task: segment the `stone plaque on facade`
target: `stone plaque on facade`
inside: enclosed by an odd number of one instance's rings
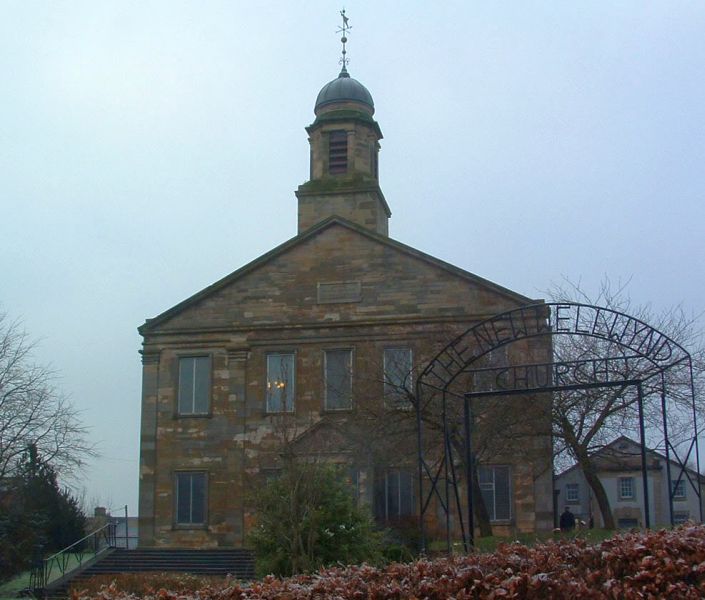
[[[318,304],[349,303],[361,301],[361,282],[357,281],[349,281],[345,282],[340,282],[326,283],[318,282],[317,287],[317,300]]]

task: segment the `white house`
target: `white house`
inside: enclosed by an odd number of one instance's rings
[[[641,444],[625,436],[621,436],[592,455],[598,467],[598,476],[607,494],[616,526],[621,528],[645,527],[643,483],[641,465]],[[603,521],[598,505],[581,469],[576,464],[555,477],[554,486],[558,514],[568,506],[579,520],[589,523],[592,516],[595,527],[602,527]],[[671,459],[671,484],[675,492],[673,496],[673,515],[675,524],[692,521],[700,522],[700,504],[705,486],[705,478],[690,469],[682,473],[678,464]],[[650,521],[652,527],[670,527],[669,508],[669,491],[667,485],[667,461],[665,455],[647,448],[647,475]],[[696,493],[696,485],[700,486],[701,494]]]

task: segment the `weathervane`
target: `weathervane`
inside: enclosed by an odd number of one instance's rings
[[[347,72],[346,67],[349,61],[346,57],[346,51],[347,35],[351,27],[349,24],[349,20],[345,13],[344,7],[340,13],[343,21],[343,25],[337,29],[337,33],[342,33],[341,39],[342,45],[342,56],[339,62],[342,66],[342,72]]]

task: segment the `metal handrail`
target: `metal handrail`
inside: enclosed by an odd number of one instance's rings
[[[30,588],[36,590],[45,588],[49,582],[55,567],[62,578],[68,572],[80,567],[85,562],[95,557],[109,548],[114,548],[116,543],[115,536],[115,523],[111,521],[61,550],[33,565],[30,576]],[[73,563],[72,559],[77,559],[77,563]]]

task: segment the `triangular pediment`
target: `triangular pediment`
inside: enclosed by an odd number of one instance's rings
[[[302,322],[324,322],[331,319],[343,320],[413,318],[439,318],[455,314],[491,316],[497,312],[536,301],[384,236],[375,233],[338,217],[332,217],[284,243],[144,324],[138,330],[144,335],[164,330],[272,326]],[[338,298],[335,293],[349,294]]]

